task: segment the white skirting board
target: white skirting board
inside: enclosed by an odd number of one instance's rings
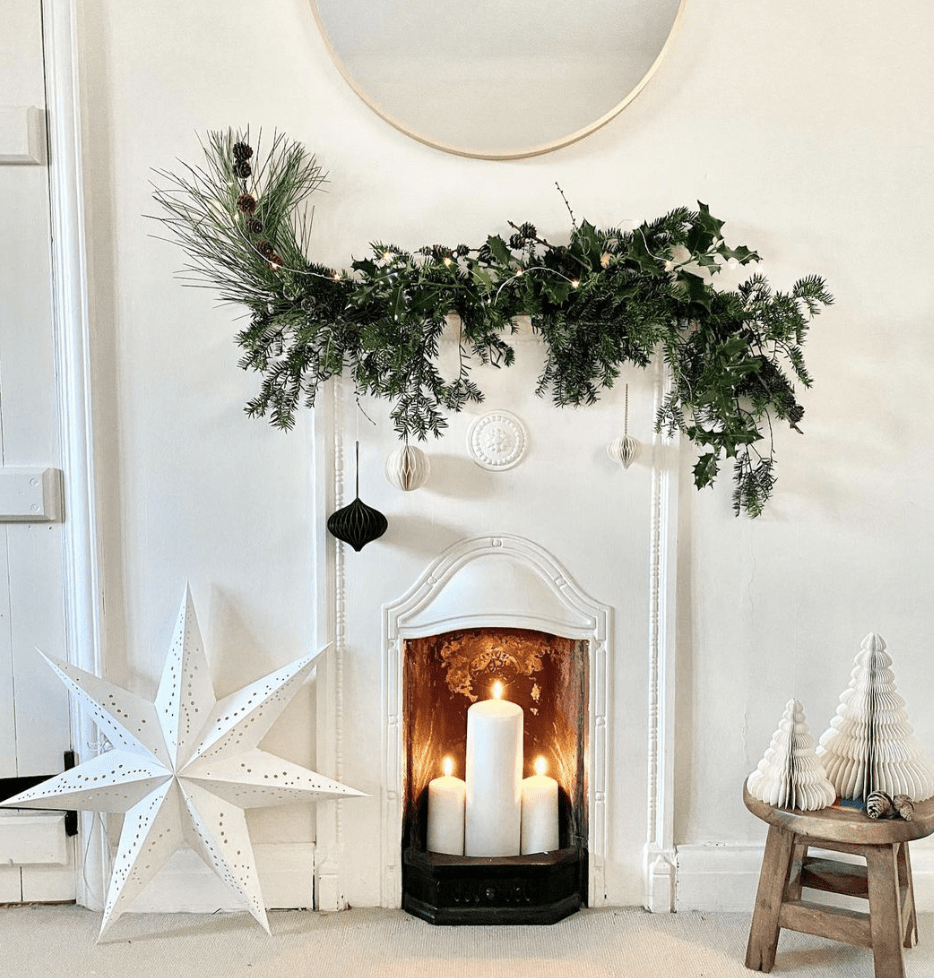
[[[246,909],[215,874],[193,850],[185,848],[176,851],[130,907],[128,912],[159,913],[185,912],[192,913],[212,913],[216,911],[235,911]],[[287,844],[259,844],[254,847],[256,866],[266,909],[302,909],[314,907],[315,847],[314,843],[291,843]]]
[[[754,906],[764,848],[763,844],[711,844],[682,845],[677,847],[676,910],[751,912]],[[911,843],[910,848],[916,907],[919,912],[934,912],[934,845],[928,839]],[[816,902],[833,897],[815,893],[811,896]],[[846,860],[844,854],[828,853],[829,857]],[[859,906],[860,901],[854,901],[852,906]]]

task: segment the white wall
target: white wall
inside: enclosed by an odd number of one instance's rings
[[[806,350],[816,385],[805,397],[805,436],[779,431],[779,484],[773,505],[757,522],[732,518],[729,483],[699,495],[690,487],[691,452],[682,456],[679,566],[679,661],[676,843],[745,842],[762,838],[761,826],[741,807],[740,791],[792,694],[803,701],[815,734],[829,721],[863,634],[873,629],[887,638],[918,734],[934,746],[926,640],[933,627],[924,557],[931,548],[931,460],[924,371],[932,356],[934,282],[925,267],[934,124],[921,109],[934,95],[930,65],[934,14],[919,0],[909,0],[880,19],[863,4],[690,2],[665,64],[638,99],[614,122],[578,144],[546,156],[506,163],[469,160],[433,151],[390,128],[354,97],[330,62],[305,0],[136,4],[111,0],[83,0],[81,14],[86,156],[104,512],[108,674],[143,689],[156,683],[185,579],[190,579],[222,693],[300,654],[316,641],[311,540],[323,516],[310,496],[310,417],[286,436],[240,414],[256,383],[236,369],[235,309],[217,309],[211,295],[172,282],[183,256],[151,235],[148,171],[198,157],[197,132],[235,124],[283,129],[315,150],[332,179],[315,212],[315,258],[344,267],[376,237],[406,245],[480,240],[512,221],[532,220],[549,239],[566,233],[567,216],[553,183],[560,183],[577,213],[600,225],[640,219],[701,199],[726,223],[728,240],[758,248],[765,258],[763,269],[781,289],[806,272],[824,273],[838,303],[817,320]],[[296,760],[314,764],[311,691],[276,727],[269,746]],[[311,814],[299,809],[286,820],[255,820],[258,841],[312,838]],[[372,703],[370,667],[360,651],[348,662],[348,709]],[[637,881],[627,875],[616,896],[621,903],[641,902]],[[549,438],[537,413],[533,439]],[[373,893],[363,878],[353,885],[365,898]],[[370,768],[352,774],[374,787]]]

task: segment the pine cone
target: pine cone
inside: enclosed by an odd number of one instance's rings
[[[270,259],[275,254],[275,250],[272,244],[267,240],[261,240],[256,246],[258,252],[265,258]]]
[[[252,173],[252,167],[246,160],[236,161],[233,167],[234,174],[237,178],[244,179],[248,178]]]
[[[260,235],[264,230],[264,225],[262,221],[254,217],[249,220],[246,226],[248,231],[252,234]]]
[[[234,158],[238,161],[245,161],[251,158],[253,154],[253,149],[247,144],[241,141],[239,141],[233,144],[232,150]]]
[[[270,266],[276,269],[284,265],[284,261],[280,255],[274,251],[270,255],[266,256]]]
[[[238,197],[237,206],[240,211],[252,215],[255,211],[257,205],[257,201],[254,195],[250,193],[243,193]]]

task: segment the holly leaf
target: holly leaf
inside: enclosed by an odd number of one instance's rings
[[[564,279],[553,276],[547,276],[542,279],[541,286],[542,290],[551,301],[557,304],[561,304],[566,301],[571,291],[571,284]]]
[[[364,259],[354,260],[351,267],[356,271],[358,271],[368,277],[374,277],[378,274],[379,268],[373,260],[368,258]]]
[[[492,276],[489,272],[478,265],[474,264],[471,269],[471,273],[475,283],[482,287],[485,291],[492,291],[493,285],[493,280]]]
[[[635,261],[642,270],[649,274],[656,274],[660,271],[659,262],[649,250],[646,241],[646,235],[649,230],[647,225],[642,225],[630,240],[628,250],[628,257]]]
[[[486,244],[493,256],[501,263],[505,265],[511,264],[512,256],[505,241],[499,235],[492,235],[487,238]]]
[[[580,244],[582,256],[591,268],[599,267],[604,248],[602,239],[592,224],[588,221],[584,220],[574,235]]]
[[[710,312],[710,296],[708,286],[703,278],[682,268],[678,273],[679,292],[691,302],[697,303]]]
[[[761,260],[760,255],[743,244],[734,248],[730,248],[724,242],[716,249],[720,255],[727,260],[736,260],[739,264],[744,265],[753,262],[757,262]]]
[[[698,200],[699,212],[695,224],[706,232],[710,234],[712,238],[717,238],[721,237],[721,231],[724,221],[714,218],[710,213],[708,206]]]
[[[704,487],[713,483],[718,473],[719,467],[716,455],[713,453],[706,453],[700,457],[693,468],[695,486],[699,489]]]

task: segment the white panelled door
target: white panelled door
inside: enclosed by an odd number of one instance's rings
[[[49,180],[45,154],[45,93],[40,0],[4,0],[0,6],[0,274],[0,780],[51,775],[62,770],[64,752],[70,747],[69,706],[66,692],[36,650],[66,658],[64,561],[64,525],[54,512],[44,514],[42,505],[15,506],[23,488],[42,494],[28,470],[61,469],[61,417],[52,311]],[[61,815],[25,812],[0,814],[0,902],[61,900],[75,897],[72,845],[65,843]]]

